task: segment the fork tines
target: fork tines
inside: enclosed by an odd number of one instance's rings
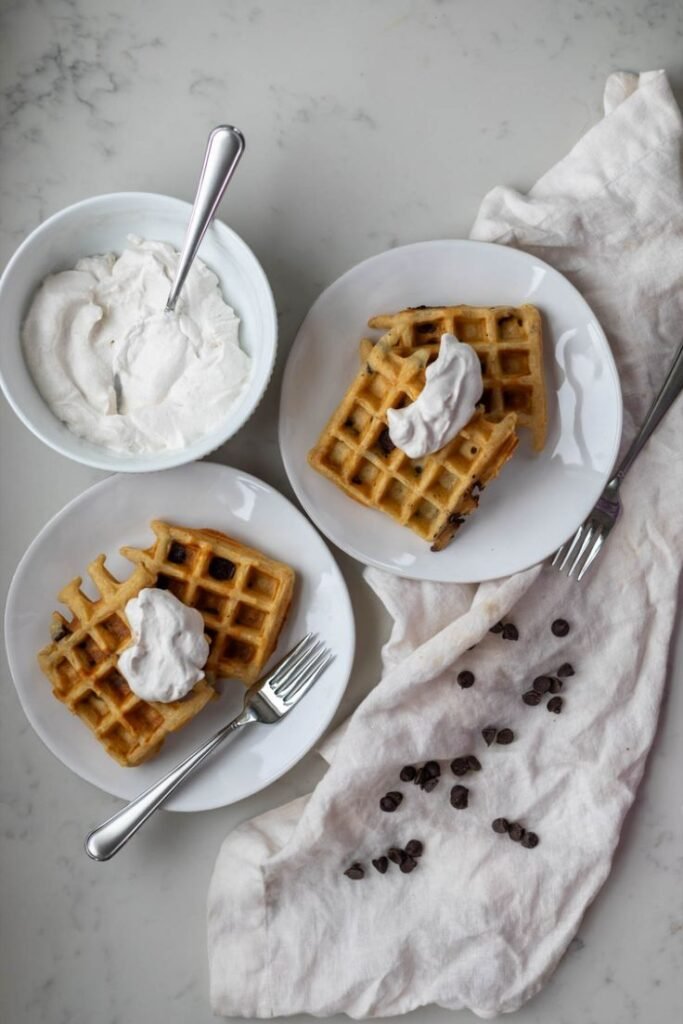
[[[597,523],[591,522],[590,519],[579,527],[572,539],[559,548],[552,560],[551,565],[557,568],[559,572],[567,571],[567,576],[581,581],[584,575],[597,556],[604,542],[606,534]]]
[[[287,706],[297,702],[304,696],[334,659],[333,654],[322,640],[315,633],[309,633],[291,650],[265,678],[262,688],[269,690]]]

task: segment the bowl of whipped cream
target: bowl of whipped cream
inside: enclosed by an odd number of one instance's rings
[[[13,255],[0,281],[0,319],[4,327],[0,351],[0,384],[15,413],[36,436],[60,453],[82,463],[105,470],[137,472],[169,468],[201,458],[233,436],[250,417],[267,388],[276,357],[277,319],[271,288],[260,264],[243,239],[217,219],[209,228],[172,313],[164,310],[191,211],[190,203],[153,193],[116,193],[90,198],[60,211],[36,228]]]

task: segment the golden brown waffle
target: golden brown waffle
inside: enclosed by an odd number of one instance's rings
[[[101,555],[88,566],[88,572],[100,595],[92,601],[81,590],[82,578],[74,578],[58,595],[59,601],[69,608],[71,615],[68,619],[57,612],[53,614],[50,632],[54,640],[39,652],[38,659],[41,669],[51,681],[54,695],[88,726],[110,755],[124,766],[138,765],[156,754],[167,735],[190,721],[216,693],[207,680],[200,680],[185,698],[170,703],[146,702],[135,695],[117,670],[119,653],[130,644],[131,633],[124,611],[127,602],[146,587],[154,586],[155,576],[142,566],[137,567],[128,580],[120,582],[111,575],[105,566],[105,556]]]
[[[128,547],[122,549],[121,554],[150,572],[156,581],[153,585],[168,589],[185,604],[198,610],[203,617],[211,648],[206,668],[218,678],[236,678],[249,686],[257,680],[275,647],[292,600],[295,574],[291,568],[217,531],[176,526],[157,520],[151,523],[156,542],[146,550]]]
[[[420,348],[404,356],[384,338],[377,343],[361,342],[362,367],[309,455],[309,464],[358,501],[383,511],[431,543],[433,550],[440,550],[447,545],[467,515],[477,507],[481,490],[495,477],[517,446],[514,412],[505,415],[499,423],[492,422],[479,407],[466,427],[438,452],[414,460],[392,445],[388,432],[387,409],[401,407],[415,400],[424,386],[426,366],[430,358],[429,348]]]
[[[531,431],[534,451],[541,451],[545,443],[547,424],[546,399],[543,372],[543,349],[541,319],[538,309],[530,304],[519,307],[477,307],[471,306],[433,307],[419,307],[373,317],[369,322],[370,327],[387,331],[385,339],[403,351],[430,344],[439,344],[442,333],[451,333],[474,348],[481,362],[484,385],[482,404],[490,417],[498,421],[512,411],[517,415],[518,425]]]

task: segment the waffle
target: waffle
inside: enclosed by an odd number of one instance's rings
[[[124,611],[127,602],[144,588],[154,585],[154,575],[142,566],[138,567],[127,581],[119,583],[105,567],[105,556],[101,555],[88,566],[88,572],[100,595],[92,601],[81,590],[82,578],[74,578],[59,594],[57,599],[71,611],[70,619],[54,612],[50,630],[53,641],[39,652],[38,659],[41,669],[51,682],[54,695],[88,726],[109,754],[124,766],[136,766],[157,753],[167,735],[190,721],[216,693],[207,680],[200,680],[184,699],[168,703],[146,702],[135,695],[117,670],[119,653],[130,644],[131,633]]]
[[[156,537],[154,544],[146,550],[129,547],[120,550],[123,555],[152,574],[157,587],[168,589],[184,603],[199,610],[203,617],[211,648],[206,668],[218,678],[237,678],[249,687],[257,680],[274,649],[291,603],[295,576],[291,568],[217,531],[173,526],[157,520],[151,524]]]
[[[544,448],[547,426],[546,398],[543,375],[542,334],[540,313],[534,306],[525,305],[517,308],[508,306],[492,307],[457,306],[433,308],[419,307],[373,317],[369,322],[370,327],[387,331],[385,338],[403,350],[412,350],[417,347],[432,344],[438,345],[442,334],[448,332],[474,348],[481,361],[484,386],[482,402],[490,418],[500,422],[511,411],[517,415],[518,426],[530,430],[534,449],[537,453]]]
[[[443,449],[422,458],[412,459],[392,444],[388,434],[387,409],[401,407],[416,398],[424,386],[426,366],[430,357],[429,349],[424,347],[404,356],[388,340],[382,339],[375,345],[366,340],[361,343],[361,369],[309,455],[309,463],[359,502],[387,513],[398,522],[409,527],[438,551],[448,544],[468,514],[478,506],[481,489],[495,477],[514,451],[517,444],[515,413],[508,413],[496,424],[479,407],[468,424]]]

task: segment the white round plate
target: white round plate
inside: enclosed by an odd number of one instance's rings
[[[619,379],[605,335],[585,300],[563,276],[535,256],[508,247],[473,241],[445,240],[413,244],[388,251],[354,266],[321,294],[302,323],[288,359],[282,388],[279,429],[281,449],[289,479],[307,513],[329,539],[358,560],[414,579],[474,583],[511,574],[543,560],[568,538],[591,509],[608,478],[619,447],[622,405]],[[358,341],[373,334],[366,325],[371,316],[417,305],[439,306],[460,303],[484,306],[533,303],[543,314],[545,371],[549,412],[548,437],[544,452],[534,455],[524,429],[516,454],[482,496],[481,505],[445,550],[434,554],[421,539],[380,512],[361,506],[308,466],[307,454],[358,369]]]
[[[318,632],[335,654],[334,662],[312,690],[283,721],[273,726],[255,725],[241,731],[164,805],[172,810],[197,811],[227,805],[255,793],[281,776],[310,750],[330,722],[346,687],[354,654],[355,632],[352,610],[345,583],[327,546],[303,515],[270,486],[245,473],[216,464],[201,463],[153,474],[113,476],[87,490],[58,513],[32,542],[17,569],[8,594],[5,630],[10,668],[25,714],[44,743],[63,763],[87,781],[116,796],[129,800],[158,779],[240,710],[245,688],[236,681],[222,683],[222,694],[177,733],[168,737],[156,758],[136,768],[124,768],[109,757],[89,730],[51,695],[51,687],[38,668],[36,653],[49,640],[48,627],[59,589],[74,576],[84,574],[88,563],[101,552],[107,553],[107,565],[117,578],[127,578],[132,565],[117,553],[122,545],[148,546],[153,539],[149,521],[157,517],[185,525],[216,528],[291,565],[298,574],[294,600],[275,655],[275,661],[308,631]],[[83,589],[95,596],[87,578]]]

